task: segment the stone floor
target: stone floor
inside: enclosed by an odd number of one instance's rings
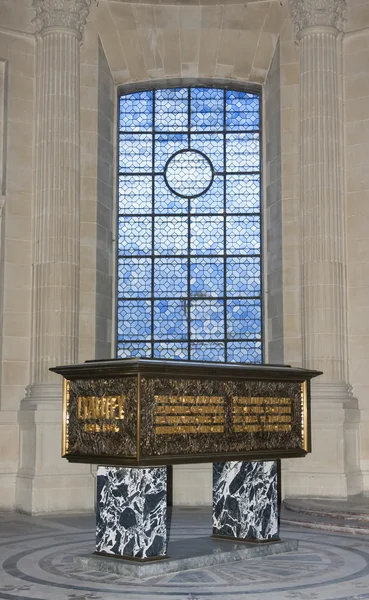
[[[299,551],[258,559],[254,559],[203,569],[199,569],[152,578],[141,581],[96,571],[79,571],[73,563],[74,555],[92,552],[94,540],[94,515],[34,517],[11,513],[0,513],[0,599],[9,600],[204,600],[283,600],[369,600],[369,531],[361,530],[361,535],[346,533],[344,514],[352,508],[347,504],[340,508],[341,516],[334,532],[329,529],[336,513],[327,506],[322,514],[314,505],[315,514],[295,512],[310,507],[306,504],[294,507],[294,512],[283,509],[281,535],[284,539],[298,539],[300,543]],[[174,510],[171,527],[171,540],[209,535],[211,524],[210,508],[183,508]],[[369,501],[363,498],[361,510],[357,507],[358,514],[365,514]],[[322,528],[315,530],[315,523]],[[324,521],[328,529],[324,530]]]

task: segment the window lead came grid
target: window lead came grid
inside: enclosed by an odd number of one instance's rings
[[[120,96],[119,105],[117,308],[117,357],[145,357],[224,362],[262,362],[261,210],[260,205],[260,96],[254,92],[202,87],[185,87],[144,91]]]

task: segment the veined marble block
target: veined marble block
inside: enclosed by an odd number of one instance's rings
[[[167,471],[166,467],[131,468],[99,467],[97,473],[97,514],[96,537],[96,552],[139,559],[148,559],[166,555],[167,545],[167,535],[166,520],[167,512],[166,489]]]
[[[213,535],[226,536],[252,541],[270,541],[279,539],[278,497],[277,474],[277,461],[266,461],[240,462],[219,462],[213,464]]]

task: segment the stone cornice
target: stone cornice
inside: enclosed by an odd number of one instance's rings
[[[292,18],[296,34],[308,27],[331,27],[341,31],[344,21],[343,13],[346,7],[346,0],[289,0],[290,11]]]
[[[36,16],[33,20],[37,33],[42,33],[45,29],[58,27],[71,29],[82,35],[84,26],[88,17],[91,0],[33,0],[33,6],[36,11]]]

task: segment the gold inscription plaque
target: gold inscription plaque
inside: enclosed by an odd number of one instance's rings
[[[120,429],[118,422],[124,420],[125,416],[124,406],[125,396],[106,396],[102,397],[94,396],[79,396],[77,399],[77,419],[84,422],[83,431],[86,433],[98,433],[103,432],[118,433]]]
[[[109,423],[102,423],[101,425],[97,423],[85,423],[84,427],[84,431],[87,432],[112,432],[116,433],[120,431],[120,429],[117,425]]]
[[[233,399],[233,419],[235,432],[289,432],[292,428],[292,398],[264,397],[239,397],[235,396]]]
[[[89,396],[79,396],[77,400],[77,416],[78,420],[86,421],[92,419],[104,419],[111,421],[124,420],[124,406],[125,396],[107,396],[103,397]]]
[[[156,409],[156,415],[155,426],[156,435],[173,435],[187,433],[224,433],[224,399],[220,396],[201,396],[178,395],[173,396],[165,395],[155,395]]]
[[[174,396],[156,395],[156,418],[155,423],[157,435],[173,435],[185,433],[224,433],[224,399],[219,396]],[[292,428],[292,398],[266,397],[234,397],[233,399],[233,431],[238,432],[289,432]]]

